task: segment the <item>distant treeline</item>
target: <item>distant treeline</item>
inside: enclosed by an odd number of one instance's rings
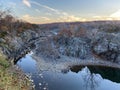
[[[15,35],[20,35],[18,34],[24,31],[24,30],[33,29],[38,27],[38,25],[32,24],[29,23],[22,20],[20,20],[16,18],[12,15],[11,15],[9,10],[0,10],[0,38],[1,38],[8,34]]]

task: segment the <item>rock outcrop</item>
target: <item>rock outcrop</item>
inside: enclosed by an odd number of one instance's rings
[[[114,62],[120,62],[120,33],[114,34],[115,33],[110,33],[100,32],[102,33],[98,33],[96,36],[95,40],[93,40],[92,47],[92,49],[94,53],[95,54],[103,58],[104,59]]]
[[[86,37],[58,37],[58,38],[55,42],[55,44],[58,49],[59,53],[61,53],[63,55],[69,56],[70,57],[74,57],[78,58],[83,59],[87,58],[90,54],[90,44],[91,40]]]
[[[17,61],[17,60],[25,55],[26,55],[26,53],[30,52],[33,47],[35,47],[34,42],[35,44],[35,40],[36,40],[38,36],[36,32],[31,30],[26,30],[26,31],[20,34],[19,36],[15,36],[13,37],[9,35],[3,38],[5,39],[1,40],[0,46],[3,52],[7,57],[10,61],[11,60]]]

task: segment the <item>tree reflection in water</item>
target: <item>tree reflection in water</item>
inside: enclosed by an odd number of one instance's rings
[[[67,69],[63,69],[63,66],[62,69],[64,70],[61,70],[61,64],[56,66],[52,64],[41,60],[40,59],[38,63],[36,60],[35,60],[29,55],[27,55],[24,59],[23,57],[20,63],[20,61],[17,63],[23,71],[27,74],[32,74],[31,77],[35,85],[35,90],[115,90],[120,90],[120,69],[107,67],[99,66],[90,66],[84,67],[86,66],[76,65],[71,67]],[[60,71],[62,72],[59,72]]]
[[[90,70],[86,67],[84,68],[85,74],[82,75],[84,82],[84,84],[85,90],[95,90],[95,88],[99,86],[100,80],[98,80],[97,76],[98,78],[98,75],[90,72]]]

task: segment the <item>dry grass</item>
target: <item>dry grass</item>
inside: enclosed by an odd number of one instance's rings
[[[30,82],[28,78],[18,70],[14,68],[16,67],[12,67],[11,69],[9,62],[7,60],[6,61],[4,56],[0,54],[0,90],[30,90]]]
[[[7,70],[6,70],[2,68],[1,70],[0,68],[0,90],[29,90],[30,81],[29,83],[28,79],[24,79],[24,80],[19,78],[17,73],[13,72],[14,73],[8,73]]]

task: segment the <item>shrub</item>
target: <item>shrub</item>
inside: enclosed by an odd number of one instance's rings
[[[5,31],[1,32],[0,33],[0,38],[2,38],[6,36],[7,34],[7,32]]]

